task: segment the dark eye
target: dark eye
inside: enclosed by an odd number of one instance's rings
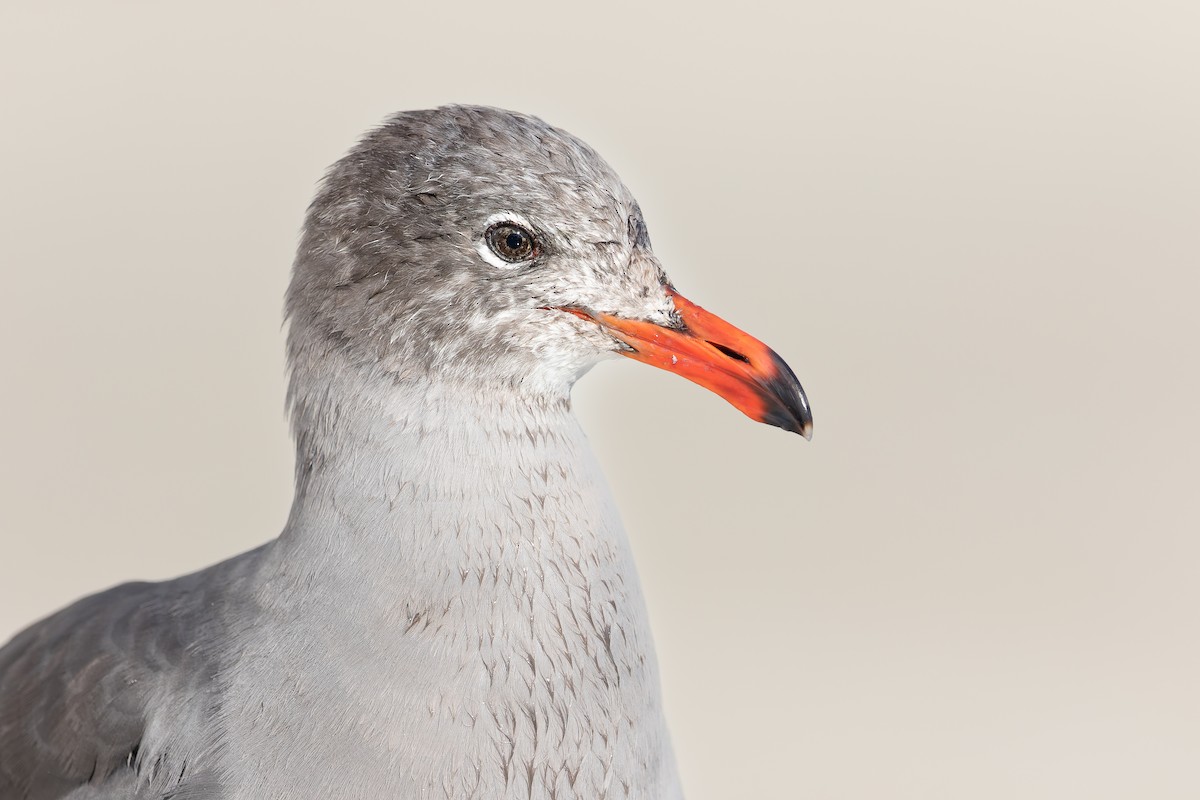
[[[518,263],[527,261],[537,255],[537,245],[533,236],[527,229],[510,222],[501,222],[493,225],[486,231],[485,238],[490,249],[503,260],[510,263]]]

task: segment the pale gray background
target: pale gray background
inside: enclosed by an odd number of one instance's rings
[[[631,362],[603,365],[578,385],[575,403],[606,467],[635,543],[658,637],[668,709],[690,798],[1194,798],[1200,795],[1200,459],[1196,458],[1200,281],[1200,14],[1190,2],[834,2],[770,5],[662,3],[40,3],[6,0],[0,13],[0,240],[4,249],[0,341],[0,637],[82,594],[134,577],[162,578],[193,570],[276,535],[290,502],[291,450],[283,415],[281,300],[302,214],[319,176],[364,130],[392,111],[459,100],[533,112],[584,137],[608,157],[641,200],[658,253],[685,294],[770,342],[799,372],[815,407],[814,443],[753,423],[696,386]]]

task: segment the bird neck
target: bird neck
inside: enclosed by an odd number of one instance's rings
[[[312,570],[307,581],[347,583],[338,590],[374,592],[383,583],[394,596],[396,586],[426,597],[457,595],[469,577],[478,582],[508,579],[543,569],[548,561],[591,563],[600,574],[632,570],[624,534],[603,478],[569,406],[569,391],[533,395],[502,386],[425,381],[411,384],[363,385],[350,392],[340,385],[337,404],[324,399],[297,407],[298,450],[297,491],[290,520],[278,545],[291,568]],[[317,392],[309,396],[327,398],[334,394]]]
[[[297,751],[329,746],[327,741],[306,739],[309,719],[342,718],[364,741],[394,743],[382,762],[390,776],[410,767],[397,758],[417,751],[433,776],[479,775],[480,753],[501,753],[471,796],[509,797],[510,764],[559,765],[584,777],[597,764],[591,796],[600,796],[613,774],[627,785],[654,785],[675,780],[662,714],[651,631],[630,550],[613,503],[564,397],[522,397],[500,387],[483,390],[436,384],[378,394],[337,392],[353,404],[298,410],[327,427],[302,430],[300,487],[286,531],[266,552],[255,579],[255,603],[262,610],[244,661],[255,686],[271,681],[304,688],[286,711],[294,722],[278,726],[302,742]],[[233,726],[258,718],[261,694],[249,689],[246,713],[231,713]]]

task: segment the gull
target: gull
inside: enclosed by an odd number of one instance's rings
[[[472,798],[672,800],[683,796],[665,722],[648,618],[625,531],[569,400],[573,383],[601,359],[620,355],[667,370],[712,390],[753,419],[810,437],[812,417],[794,372],[767,346],[679,295],[654,255],[639,206],[613,170],[586,143],[534,117],[485,107],[450,106],[389,117],[330,169],[309,208],[286,300],[289,404],[296,447],[295,500],[281,535],[257,549],[173,581],[128,583],[88,597],[25,629],[0,650],[0,800],[238,800]]]

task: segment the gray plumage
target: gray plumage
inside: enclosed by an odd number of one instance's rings
[[[278,540],[209,569],[161,584],[126,584],[82,600],[19,634],[0,653],[0,800],[153,798],[267,800],[275,798],[678,798],[680,793],[661,708],[656,666],[642,597],[621,523],[569,406],[569,387],[591,365],[624,347],[595,324],[553,308],[583,307],[679,327],[637,205],[611,169],[583,142],[534,118],[486,108],[451,107],[396,115],[332,167],[309,211],[287,299],[290,404],[297,447],[296,494],[290,518]],[[480,248],[481,236],[498,215],[527,221],[542,247],[536,266],[498,264]]]

